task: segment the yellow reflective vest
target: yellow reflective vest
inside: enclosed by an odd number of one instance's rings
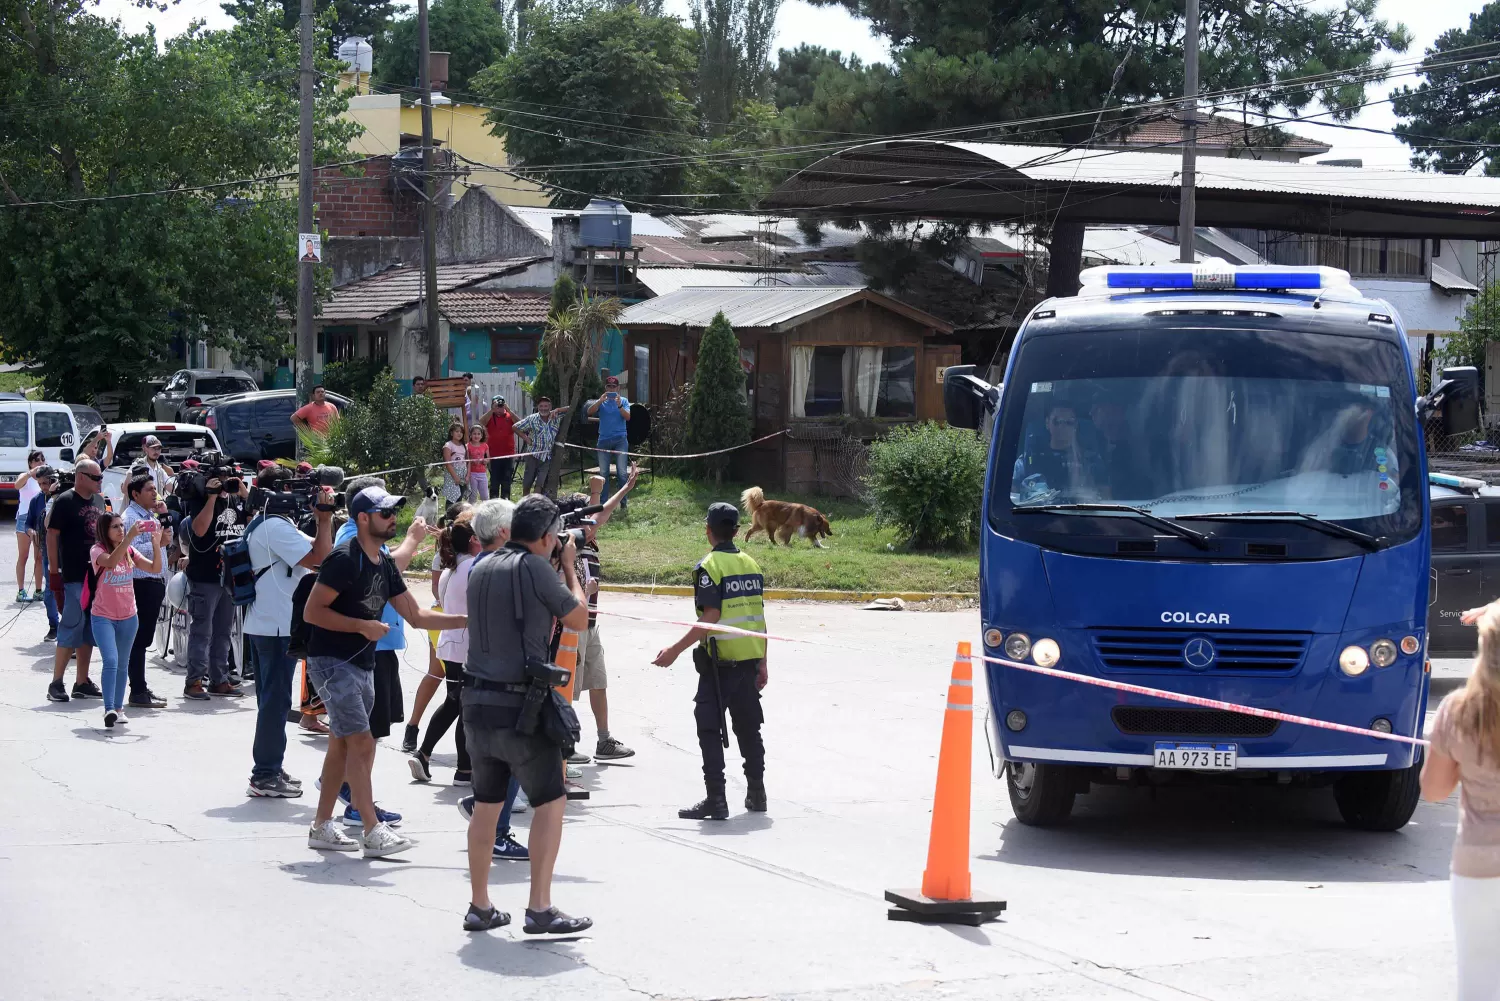
[[[719,592],[720,624],[762,633],[766,631],[763,602],[764,578],[756,561],[745,552],[716,549],[702,560],[695,571],[695,579],[700,588],[711,586]],[[711,634],[720,660],[729,661],[758,660],[766,656],[766,640],[725,633]],[[708,646],[706,637],[699,645]]]

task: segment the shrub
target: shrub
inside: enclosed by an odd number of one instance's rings
[[[365,357],[342,362],[333,362],[325,366],[322,383],[327,390],[354,399],[362,399],[370,393],[380,375],[389,370],[385,360],[372,357]]]
[[[391,373],[387,369],[377,377],[367,398],[354,401],[330,427],[316,459],[344,467],[350,475],[423,465],[440,461],[440,452],[450,420],[446,413],[437,409],[428,395],[402,396]],[[427,483],[429,469],[417,468],[386,475],[387,483],[392,492],[416,493]]]
[[[874,499],[877,524],[896,526],[908,535],[911,547],[933,548],[963,545],[977,537],[986,459],[985,446],[973,431],[930,422],[899,426],[870,446],[868,479]]]
[[[667,400],[653,409],[651,431],[651,451],[663,455],[683,454],[687,452],[687,411],[692,392],[693,383],[688,381],[675,389]],[[653,471],[660,474],[685,474],[694,460],[681,461],[653,459]]]
[[[699,345],[692,390],[687,409],[686,444],[690,452],[708,452],[744,444],[750,440],[751,423],[746,392],[746,375],[740,359],[739,342],[724,314],[719,311],[705,330]],[[695,461],[700,476],[712,475],[716,484],[721,482],[724,470],[735,457],[733,452]]]

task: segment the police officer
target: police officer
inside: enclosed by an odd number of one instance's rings
[[[768,683],[765,639],[715,632],[699,626],[689,630],[677,643],[660,651],[652,663],[669,667],[684,650],[695,644],[694,660],[699,676],[695,713],[707,794],[700,803],[679,811],[679,818],[699,820],[724,820],[728,818],[723,749],[729,745],[723,714],[729,713],[742,756],[748,787],[745,809],[762,813],[768,808],[764,780],[764,747],[759,729],[763,720],[759,691]],[[708,508],[705,532],[714,549],[695,567],[695,602],[699,623],[724,625],[764,633],[763,576],[756,561],[733,544],[739,523],[739,510],[732,504],[717,501]]]

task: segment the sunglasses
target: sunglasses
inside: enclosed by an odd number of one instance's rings
[[[103,477],[102,474],[92,474],[84,472],[79,472],[77,475],[96,482],[102,482]]]
[[[374,510],[374,511],[367,512],[373,517],[380,517],[388,519],[393,519],[397,516],[395,510],[389,511]]]

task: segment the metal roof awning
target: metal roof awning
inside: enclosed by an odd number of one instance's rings
[[[720,311],[735,329],[761,329],[779,333],[854,302],[864,301],[907,317],[939,333],[950,334],[953,328],[946,321],[888,296],[863,287],[803,287],[686,287],[631,306],[621,315],[619,326],[633,328],[706,328]]]
[[[1476,294],[1480,291],[1477,286],[1458,275],[1434,263],[1431,267],[1430,281],[1432,285],[1446,293],[1461,293]]]
[[[905,216],[1007,221],[1050,225],[1056,222],[1176,224],[1178,216],[1180,156],[1164,153],[983,143],[914,140],[873,143],[850,148],[816,162],[785,181],[761,203],[764,210],[852,216]],[[1197,161],[1197,221],[1200,226],[1269,229],[1354,236],[1419,237],[1485,240],[1500,237],[1500,178],[1353,168],[1207,156]]]

